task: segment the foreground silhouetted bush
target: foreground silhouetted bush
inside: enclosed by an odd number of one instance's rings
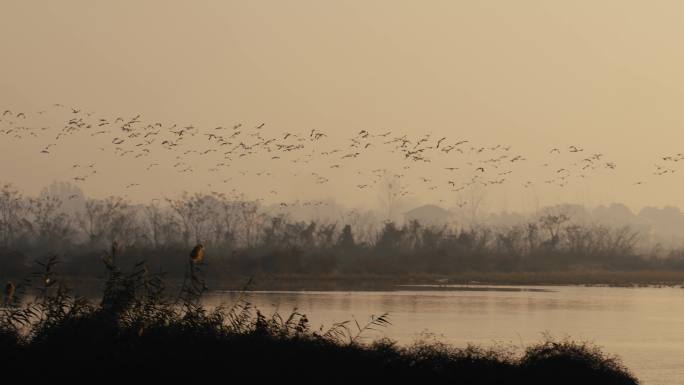
[[[409,346],[400,346],[385,338],[370,344],[361,343],[364,333],[390,325],[387,315],[372,318],[366,325],[342,322],[325,329],[312,330],[306,316],[295,311],[285,318],[277,314],[266,317],[242,298],[231,306],[207,309],[199,302],[206,289],[200,265],[189,263],[182,291],[177,295],[170,296],[165,293],[161,276],[150,274],[142,263],[130,273],[124,273],[115,266],[113,255],[105,259],[108,273],[100,303],[94,304],[72,295],[53,275],[55,258],[42,263],[42,271],[16,287],[16,291],[6,299],[0,320],[0,358],[6,383],[126,383],[180,381],[223,383],[250,382],[306,383],[525,384],[638,384],[637,380],[614,358],[587,344],[550,339],[528,348],[521,354],[501,348],[489,349],[473,346],[458,348],[437,342],[418,342]]]

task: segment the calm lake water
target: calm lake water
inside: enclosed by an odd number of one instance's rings
[[[385,336],[407,345],[429,332],[443,341],[462,346],[471,343],[483,345],[503,344],[519,346],[540,341],[544,332],[560,337],[569,336],[573,338],[590,341],[602,347],[606,352],[619,355],[627,366],[647,385],[663,385],[684,384],[684,289],[674,288],[544,287],[527,288],[513,286],[490,288],[453,286],[449,287],[402,287],[399,291],[377,292],[249,292],[244,296],[266,314],[276,310],[285,316],[294,308],[308,317],[314,327],[355,318],[362,324],[372,316],[388,312],[392,325],[379,334],[369,335],[369,339]],[[241,294],[233,292],[214,293],[208,300],[209,304],[231,303]]]

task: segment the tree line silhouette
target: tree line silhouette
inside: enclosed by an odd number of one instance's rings
[[[178,198],[135,205],[118,196],[101,199],[84,199],[82,210],[69,212],[62,209],[64,201],[54,196],[26,197],[7,184],[0,191],[0,270],[6,276],[19,276],[27,270],[30,261],[55,254],[64,260],[63,270],[70,275],[100,273],[103,252],[115,241],[119,246],[120,262],[131,264],[145,259],[152,266],[175,276],[183,275],[187,248],[201,242],[207,249],[206,261],[212,265],[209,278],[233,275],[276,274],[355,274],[395,275],[424,274],[445,275],[462,272],[560,271],[582,269],[611,270],[630,270],[651,269],[684,270],[681,252],[673,250],[664,258],[655,258],[638,250],[639,233],[627,227],[610,227],[598,224],[576,224],[565,213],[545,214],[536,220],[511,226],[474,226],[460,227],[427,225],[414,220],[405,223],[375,222],[360,217],[344,222],[295,220],[283,213],[265,211],[257,202],[216,195],[186,194]]]

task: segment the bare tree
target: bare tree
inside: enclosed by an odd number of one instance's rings
[[[259,228],[265,218],[259,211],[259,204],[255,201],[246,201],[240,203],[240,209],[239,214],[242,222],[244,243],[246,247],[254,247],[259,237]]]
[[[122,198],[114,197],[109,197],[104,200],[87,200],[85,206],[85,211],[82,213],[77,213],[77,221],[80,227],[91,242],[96,242],[100,241],[107,236],[107,233],[111,230],[115,217],[116,212],[125,206],[125,202]]]
[[[153,202],[150,204],[145,206],[144,211],[149,227],[150,233],[150,240],[155,248],[158,248],[161,244],[161,238],[163,230],[163,214],[162,210],[157,203]]]
[[[167,199],[168,203],[182,221],[183,229],[183,237],[186,245],[190,245],[192,242],[201,243],[208,231],[210,221],[215,214],[215,207],[211,204],[215,200],[208,196],[197,193],[191,196],[186,193],[178,200]],[[194,240],[190,241],[193,236]]]
[[[23,217],[25,209],[25,204],[22,195],[10,184],[4,184],[0,192],[0,240],[2,246],[7,247],[17,238],[21,230]]]
[[[400,206],[402,193],[404,192],[400,180],[397,176],[387,173],[386,172],[378,185],[379,189],[378,195],[381,208],[385,216],[385,220],[390,221],[395,221],[398,214],[398,210]]]
[[[380,229],[380,222],[377,218],[374,211],[369,210],[362,212],[353,209],[346,217],[347,217],[345,221],[351,226],[351,230],[357,243],[363,243],[372,244],[376,239],[377,234]]]
[[[39,197],[41,198],[50,197],[54,197],[60,199],[62,203],[61,208],[62,211],[70,213],[80,212],[84,210],[86,198],[83,192],[78,186],[68,182],[59,181],[55,181],[41,190]]]
[[[38,198],[32,198],[28,200],[27,210],[30,215],[30,221],[27,221],[27,225],[34,236],[51,242],[53,241],[67,238],[70,234],[72,230],[71,216],[61,211],[62,204],[62,200],[56,196],[45,195]]]
[[[570,220],[569,216],[563,213],[558,214],[547,214],[541,217],[539,221],[541,228],[547,231],[549,235],[549,239],[546,243],[553,248],[557,246],[560,242],[560,232],[561,228],[564,224]]]
[[[221,209],[218,214],[219,226],[215,230],[216,236],[221,238],[224,243],[230,244],[234,242],[236,232],[239,226],[241,206],[240,202],[235,200],[230,200],[222,196],[220,200],[221,205]]]
[[[477,222],[485,199],[485,191],[483,187],[480,183],[473,183],[468,187],[467,192],[468,196],[467,201],[468,219],[470,223],[470,226],[474,226]]]

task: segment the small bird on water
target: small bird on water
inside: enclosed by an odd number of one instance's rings
[[[198,263],[202,261],[204,256],[204,246],[201,244],[197,244],[192,250],[190,254],[190,259],[192,263]]]

